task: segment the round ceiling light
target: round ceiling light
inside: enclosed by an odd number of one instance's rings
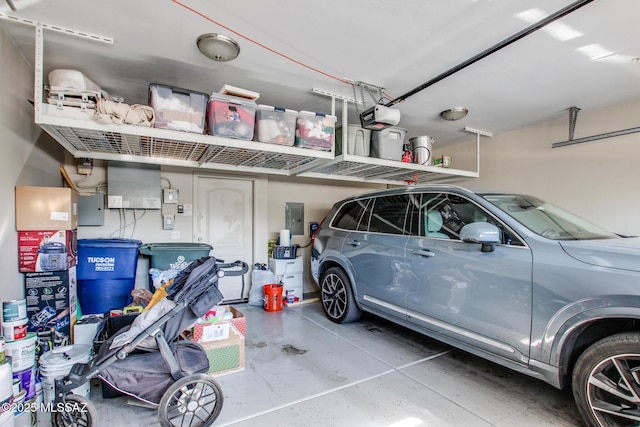
[[[223,62],[229,61],[235,59],[239,54],[240,48],[237,42],[229,37],[220,34],[212,33],[207,33],[198,37],[197,42],[198,48],[202,54],[211,59],[216,61]]]
[[[450,121],[460,120],[461,119],[465,117],[468,113],[468,108],[457,107],[455,108],[448,109],[446,110],[441,112],[440,115],[443,119]]]

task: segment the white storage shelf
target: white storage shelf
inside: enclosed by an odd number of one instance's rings
[[[419,182],[448,181],[478,176],[477,172],[427,166],[346,154],[335,157],[333,151],[328,152],[296,147],[292,147],[163,129],[148,128],[130,125],[99,124],[89,120],[69,118],[46,114],[42,111],[36,117],[36,123],[75,157],[138,162],[221,170],[308,177],[389,184],[406,184],[408,180],[415,180]]]

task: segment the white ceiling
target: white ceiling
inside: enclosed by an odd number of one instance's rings
[[[11,16],[114,39],[114,44],[101,43],[45,30],[45,72],[60,67],[80,70],[112,95],[121,95],[127,103],[147,103],[148,84],[159,83],[210,93],[228,84],[260,92],[258,103],[330,114],[330,98],[312,92],[313,87],[353,98],[355,88],[341,79],[384,87],[387,96],[399,97],[519,32],[540,19],[573,3],[567,0],[325,0],[316,2],[295,0],[182,0],[120,0],[98,1],[76,0],[11,0],[17,10],[11,10],[8,2],[0,4],[0,25],[10,34],[27,59],[33,63],[34,27],[11,21]],[[576,11],[449,76],[394,106],[402,111],[400,125],[408,130],[407,136],[429,135],[444,145],[467,135],[461,130],[466,126],[494,133],[524,127],[547,119],[567,117],[571,105],[586,110],[640,98],[640,32],[636,24],[640,11],[639,0],[594,0]],[[221,64],[201,56],[195,45],[198,35],[215,31],[235,38],[242,48],[238,59]],[[439,117],[440,110],[460,106],[468,107],[470,114],[458,122],[446,122]],[[352,105],[349,122],[359,122]],[[368,106],[373,105],[373,98],[365,94]]]

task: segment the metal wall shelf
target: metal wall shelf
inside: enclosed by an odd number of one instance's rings
[[[337,156],[332,152],[285,146],[176,131],[127,125],[101,124],[86,119],[68,118],[46,113],[55,107],[43,104],[35,122],[76,158],[88,158],[137,162],[249,173],[255,173],[401,185],[405,185],[409,181],[418,182],[449,181],[479,176],[477,172],[407,163],[382,159],[344,154]]]
[[[35,122],[76,158],[88,158],[159,164],[260,174],[270,174],[401,185],[405,185],[409,182],[448,181],[479,176],[479,162],[475,172],[428,166],[346,154],[334,156],[334,151],[321,151],[297,147],[292,147],[206,135],[129,125],[100,124],[90,119],[85,111],[79,109],[65,110],[44,102],[43,47],[44,41],[43,24],[35,22],[35,67],[34,98]],[[347,123],[347,99],[343,99],[343,123]],[[332,97],[332,111],[335,111],[336,95],[326,94]],[[346,130],[343,126],[343,141],[347,140]],[[106,43],[111,41],[95,38]]]

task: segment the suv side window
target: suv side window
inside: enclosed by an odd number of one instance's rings
[[[362,199],[349,202],[343,205],[335,216],[332,222],[332,227],[347,230],[358,230],[361,221],[367,205],[370,201],[370,199]],[[366,228],[366,221],[365,226]]]
[[[524,246],[523,242],[507,229],[491,215],[473,202],[461,196],[443,193],[424,193],[422,199],[419,222],[421,236],[434,237],[459,240],[459,233],[464,225],[476,222],[487,222],[496,226],[501,232],[501,244]]]
[[[410,233],[405,229],[405,225],[409,203],[409,196],[404,195],[394,195],[375,198],[369,223],[369,232],[374,232],[392,234],[406,235]]]

